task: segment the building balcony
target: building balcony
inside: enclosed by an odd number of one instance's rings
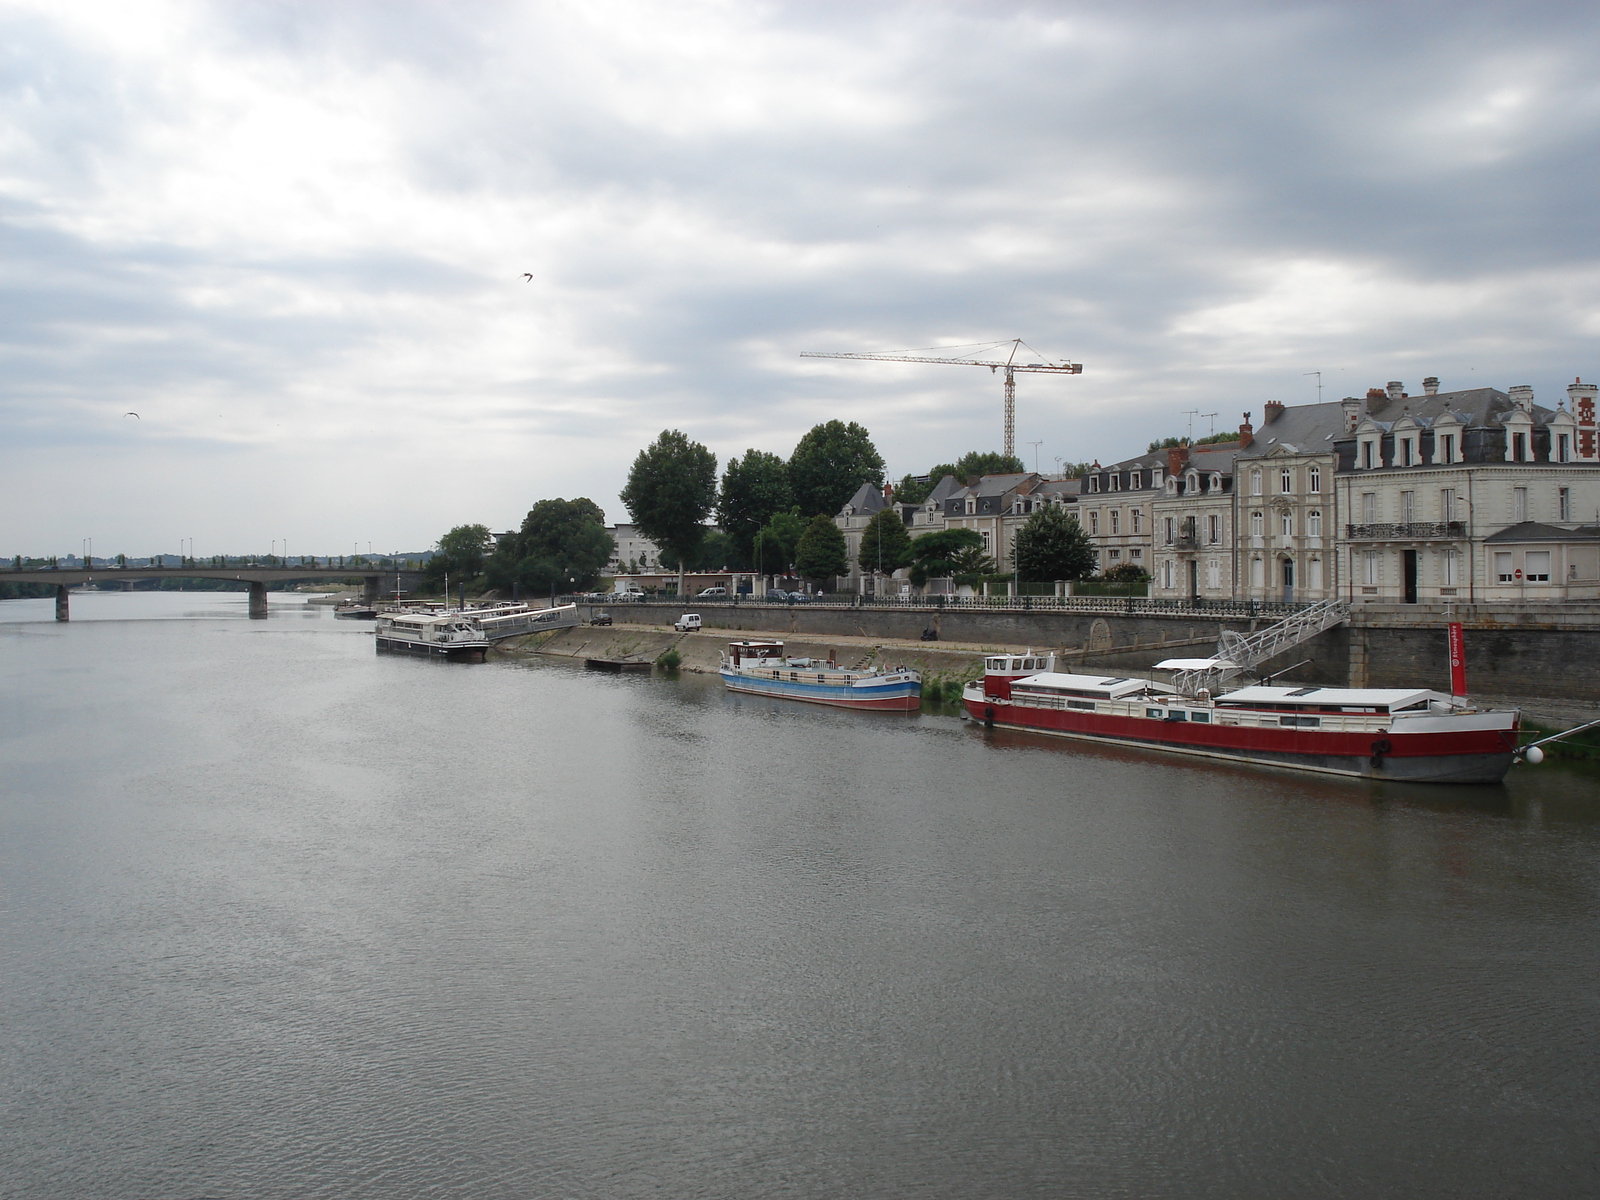
[[[1401,541],[1461,539],[1467,536],[1466,522],[1423,522],[1356,524],[1346,525],[1347,539],[1353,541]]]
[[[1180,551],[1194,551],[1198,549],[1200,544],[1199,536],[1192,534],[1180,534],[1175,536],[1169,544],[1173,549]]]

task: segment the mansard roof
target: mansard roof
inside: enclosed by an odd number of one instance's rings
[[[1288,445],[1297,453],[1332,453],[1334,441],[1343,435],[1346,419],[1343,403],[1326,402],[1319,404],[1285,407],[1278,416],[1254,432],[1252,444],[1238,454],[1241,459],[1254,459],[1264,457],[1278,447]]]

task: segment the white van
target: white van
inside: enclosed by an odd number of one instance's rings
[[[640,601],[644,600],[644,592],[635,585],[627,584],[618,584],[615,589],[613,595],[617,598],[624,600]]]
[[[700,614],[682,614],[674,625],[674,629],[682,633],[697,631],[702,628],[702,619]]]

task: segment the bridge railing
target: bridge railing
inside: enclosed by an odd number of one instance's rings
[[[746,596],[681,598],[669,595],[637,597],[606,596],[596,599],[578,596],[560,597],[562,603],[580,603],[603,607],[646,603],[663,604],[688,609],[725,607],[763,607],[781,609],[800,607],[903,609],[932,612],[951,611],[1076,612],[1103,614],[1204,617],[1211,619],[1253,619],[1261,617],[1283,618],[1311,608],[1311,603],[1258,600],[1216,600],[1201,598],[1162,599],[1108,596],[989,596],[920,595],[875,597],[852,594],[824,594],[805,601],[769,601]]]

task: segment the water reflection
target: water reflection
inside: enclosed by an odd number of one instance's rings
[[[1600,924],[1596,788],[1587,777],[1542,767],[1490,789],[1432,788],[1305,776],[979,728],[940,714],[859,714],[724,693],[717,679],[595,675],[567,662],[508,661],[470,667],[375,655],[366,629],[305,609],[249,622],[239,599],[137,593],[86,605],[81,622],[0,603],[1,883],[7,1037],[0,1045],[7,1195],[496,1196],[1458,1196],[1575,1194],[1596,1169],[1593,1006]]]

